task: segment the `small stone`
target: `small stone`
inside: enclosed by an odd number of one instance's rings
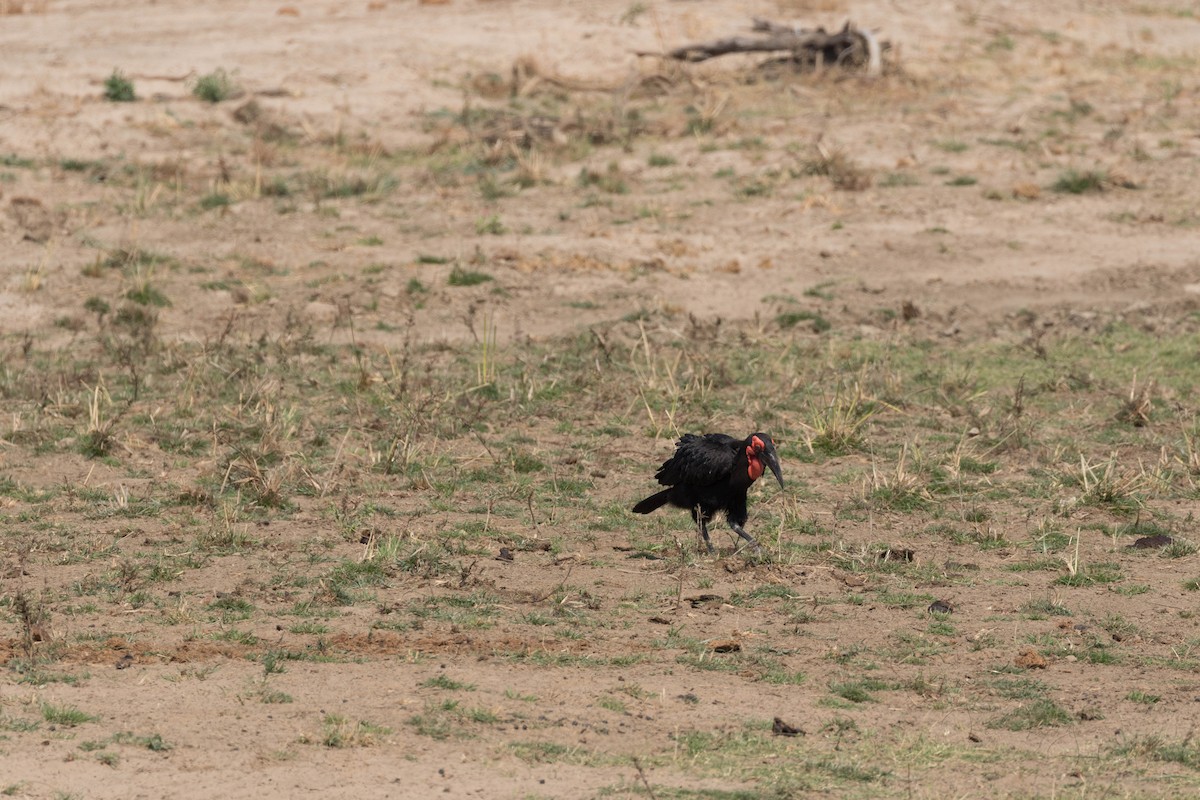
[[[1174,541],[1172,537],[1162,534],[1156,534],[1156,535],[1140,537],[1132,544],[1127,547],[1133,549],[1152,549],[1165,547],[1171,545]]]
[[[783,721],[780,717],[776,716],[773,721],[773,735],[790,736],[806,735],[806,732]]]

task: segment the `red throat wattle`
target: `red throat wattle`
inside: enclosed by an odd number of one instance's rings
[[[763,476],[764,470],[764,464],[753,446],[747,446],[746,451],[748,462],[748,475],[752,482]]]

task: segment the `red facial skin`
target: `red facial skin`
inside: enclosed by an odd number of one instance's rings
[[[755,481],[763,475],[764,471],[764,464],[759,455],[763,450],[765,446],[761,439],[757,437],[753,437],[751,445],[746,447],[746,452],[748,460],[748,474],[751,481]]]

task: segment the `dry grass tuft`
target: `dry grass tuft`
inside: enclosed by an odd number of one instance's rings
[[[1154,385],[1154,381],[1150,380],[1139,386],[1136,375],[1132,381],[1128,395],[1123,401],[1121,406],[1116,415],[1117,421],[1139,427],[1143,427],[1150,423]]]
[[[819,141],[816,146],[817,155],[802,161],[801,167],[803,174],[828,177],[835,188],[845,191],[861,191],[870,187],[872,180],[871,173],[856,162],[842,148],[829,149]]]

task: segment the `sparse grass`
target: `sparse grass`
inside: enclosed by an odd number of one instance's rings
[[[498,215],[491,215],[480,219],[476,222],[475,229],[477,234],[482,235],[502,235],[508,232],[508,228],[503,223]]]
[[[1072,616],[1072,612],[1064,605],[1053,600],[1035,600],[1027,602],[1020,609],[1033,618],[1044,618],[1056,616]],[[1056,561],[1053,568],[1057,569],[1060,565]]]
[[[135,87],[133,81],[126,77],[120,70],[115,69],[104,82],[104,97],[111,102],[132,102],[136,100]]]
[[[1092,567],[1067,574],[1055,579],[1054,584],[1066,586],[1087,586],[1097,584],[1111,583],[1121,579],[1121,572],[1113,565],[1094,565]]]
[[[440,674],[421,683],[421,686],[428,688],[434,688],[452,691],[460,690],[471,691],[475,688],[473,684],[457,681],[443,674]]]
[[[1027,203],[992,204],[1018,232],[992,236],[943,206],[963,170],[998,188],[1025,179],[1050,184],[1064,164],[1133,159],[1150,186],[1187,160],[1186,74],[1160,75],[1180,86],[1143,92],[1145,119],[1109,138],[1123,111],[1085,80],[1094,111],[1047,85],[1011,140],[984,140],[939,80],[764,80],[756,69],[718,82],[669,65],[616,92],[570,90],[549,77],[501,90],[489,103],[471,97],[421,144],[362,125],[351,81],[345,130],[312,116],[285,141],[218,108],[139,106],[129,136],[152,144],[62,160],[53,148],[0,156],[5,201],[38,195],[61,229],[44,248],[46,269],[19,262],[13,277],[47,306],[74,305],[56,329],[34,321],[1,337],[0,506],[7,569],[0,614],[13,627],[12,695],[0,720],[5,751],[37,745],[131,773],[170,743],[156,735],[75,743],[81,729],[37,715],[45,697],[60,702],[105,670],[116,692],[153,690],[152,679],[235,694],[245,713],[305,729],[312,744],[352,748],[389,738],[384,728],[324,712],[364,685],[295,688],[324,661],[402,669],[411,679],[386,721],[454,759],[510,753],[530,763],[608,767],[622,784],[592,794],[890,797],[927,787],[1007,790],[1010,772],[1036,786],[1184,796],[1196,759],[1191,740],[1133,741],[1123,753],[1008,748],[1020,736],[928,737],[920,726],[876,726],[877,713],[933,719],[948,710],[1004,731],[1070,724],[1067,711],[1154,720],[1184,708],[1200,648],[1189,632],[1197,611],[1171,592],[1200,590],[1190,510],[1197,496],[1195,316],[1185,303],[1106,306],[1109,282],[1139,300],[1165,289],[1131,269],[1107,277],[1068,309],[1033,291],[1030,311],[997,312],[980,286],[873,279],[927,257],[930,276],[959,257],[1052,257],[1063,242],[1019,231],[1022,217],[1050,224],[1074,204],[1020,190]],[[681,431],[757,429],[776,435],[788,487],[754,485],[748,526],[767,552],[700,555],[686,510],[635,518],[628,506]],[[851,155],[817,149],[804,126],[758,123],[795,93],[860,129],[865,105],[916,123],[915,140]],[[1152,188],[1122,222],[1121,236],[1175,236],[1195,215],[1181,199]],[[818,696],[815,717],[784,703],[753,709],[746,725],[712,715],[756,687],[758,696]],[[1039,34],[1013,30],[1001,68],[1044,61]],[[767,296],[747,314],[725,314],[713,285]],[[794,740],[769,733],[774,712],[809,731]],[[1105,224],[1116,192],[1087,199],[1085,213]],[[1051,659],[1046,670],[1013,663],[1017,643]],[[707,645],[736,626],[742,652],[714,654]],[[1162,530],[1169,546],[1132,550],[1134,538]],[[997,29],[985,19],[966,49],[982,51]],[[636,728],[639,764],[617,741]],[[652,8],[636,3],[629,21],[647,27]],[[522,674],[556,677],[531,694]],[[222,734],[244,749],[247,734],[235,723]],[[954,603],[953,612],[927,612],[934,598]],[[734,232],[751,241],[733,262]],[[1114,167],[1097,185],[1122,185]]]
[[[378,743],[379,739],[391,733],[389,728],[376,725],[366,721],[353,721],[341,715],[329,714],[323,718],[320,743],[329,748],[342,748],[368,746]]]
[[[672,735],[677,745],[675,759],[678,766],[707,775],[729,774],[736,769],[743,777],[757,779],[755,796],[761,796],[764,787],[781,797],[794,796],[797,791],[820,785],[847,785],[859,788],[885,780],[890,773],[887,769],[869,764],[859,755],[848,753],[825,754],[803,752],[796,740],[789,737],[774,737],[769,735],[770,723],[768,719],[763,726],[749,726],[745,729],[716,732],[701,730],[683,730]],[[842,734],[853,736],[853,721],[832,733],[835,739]]]
[[[214,192],[201,197],[197,204],[204,210],[209,210],[228,207],[233,203],[232,198],[227,193],[221,192]]]
[[[832,456],[845,454],[861,447],[866,426],[876,413],[877,404],[866,396],[860,383],[848,384],[839,384],[831,397],[822,398],[818,401],[810,401],[805,426],[808,450]]]
[[[1074,720],[1068,713],[1051,700],[1042,698],[1030,701],[1007,713],[989,720],[985,723],[986,727],[1014,731],[1024,731],[1047,727],[1057,727],[1071,724]]]
[[[25,733],[37,730],[41,724],[36,721],[23,719],[4,715],[0,717],[0,731],[4,731],[20,733]]]
[[[933,499],[920,476],[909,469],[908,447],[906,443],[902,449],[900,456],[891,470],[881,470],[877,467],[873,467],[872,475],[865,485],[866,500],[873,505],[898,511],[914,511],[928,508]]]
[[[578,179],[579,185],[584,188],[595,187],[612,194],[625,194],[629,192],[628,178],[616,163],[612,161],[604,171],[585,168],[581,169]]]
[[[1079,194],[1103,191],[1110,181],[1107,173],[1100,171],[1080,171],[1071,169],[1062,173],[1051,186],[1052,190],[1062,193]]]
[[[427,702],[423,712],[410,718],[409,722],[418,734],[435,739],[442,740],[453,737],[466,738],[471,734],[462,726],[463,713],[457,700],[446,700],[439,702]]]
[[[887,174],[878,182],[878,186],[885,188],[908,187],[920,185],[920,182],[917,177],[909,173],[899,172],[892,172]]]
[[[861,191],[870,187],[872,180],[871,174],[843,150],[838,149],[830,150],[818,147],[818,155],[801,162],[801,174],[827,176],[836,189],[847,191]]]
[[[832,694],[856,704],[869,702],[873,702],[877,699],[872,692],[889,688],[886,683],[872,679],[863,679],[863,680],[834,683],[829,687]]]
[[[1049,691],[1048,685],[1039,680],[1028,678],[996,678],[990,682],[991,688],[999,697],[1016,700],[1029,700],[1045,698]]]
[[[777,324],[783,329],[792,328],[803,322],[808,323],[808,327],[815,333],[822,333],[829,330],[832,326],[826,318],[815,312],[799,310],[800,311],[783,311],[776,318]]]
[[[1161,763],[1173,763],[1200,771],[1200,746],[1193,742],[1190,735],[1180,742],[1172,743],[1157,735],[1133,738],[1133,740],[1115,747],[1112,752],[1118,756],[1140,760],[1148,758]]]
[[[493,277],[486,273],[478,271],[468,270],[456,265],[450,272],[447,280],[450,286],[461,287],[475,286],[484,283],[492,281]]]
[[[142,736],[127,732],[120,732],[102,740],[90,740],[80,743],[79,748],[85,752],[101,751],[105,748],[113,744],[129,745],[150,750],[154,752],[168,752],[174,747],[159,734],[154,734]],[[106,759],[101,761],[107,765],[115,766],[118,760],[115,754],[110,753],[101,755],[113,756],[110,764]]]
[[[47,702],[43,702],[40,707],[40,713],[46,723],[63,727],[73,727],[90,722],[96,721],[99,717],[87,713],[69,705],[57,705]]]
[[[148,281],[145,281],[127,291],[126,298],[133,302],[144,306],[169,307],[172,303],[164,293]]]
[[[33,159],[20,156],[14,153],[0,155],[0,166],[14,167],[18,168],[27,169],[34,167],[36,163]]]
[[[1067,473],[1062,481],[1067,485],[1076,484],[1081,490],[1081,502],[1091,505],[1108,507],[1126,513],[1135,512],[1141,505],[1139,491],[1144,485],[1144,474],[1121,468],[1115,454],[1102,463],[1091,462],[1081,454],[1077,470]]]
[[[1130,692],[1126,697],[1129,701],[1145,705],[1152,706],[1160,702],[1161,696],[1144,692],[1139,690],[1135,690]]]
[[[1200,548],[1193,542],[1181,539],[1174,539],[1170,544],[1162,548],[1160,553],[1163,558],[1175,559],[1188,557],[1197,553]]]
[[[200,100],[215,104],[230,98],[239,93],[239,89],[232,76],[223,69],[219,68],[214,71],[201,76],[196,79],[192,87],[192,94]]]

